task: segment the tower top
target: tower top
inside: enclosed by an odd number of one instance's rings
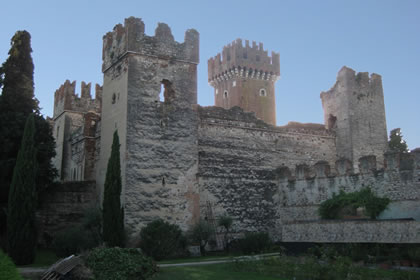
[[[223,48],[223,52],[208,60],[208,80],[210,84],[223,80],[228,79],[233,75],[242,75],[240,76],[276,81],[280,75],[280,54],[272,51],[271,58],[268,54],[268,51],[264,50],[262,43],[257,44],[254,40],[251,47],[248,40],[245,40],[245,46],[243,46],[241,39],[237,39]]]
[[[140,18],[130,17],[125,19],[124,24],[117,24],[111,32],[106,33],[103,37],[103,62],[102,71],[105,72],[117,61],[129,53],[162,58],[166,59],[186,61],[197,65],[199,61],[199,34],[195,29],[190,29],[185,32],[184,42],[181,43],[174,40],[170,27],[164,23],[158,23],[154,36],[149,36],[145,34],[145,26],[143,22]]]

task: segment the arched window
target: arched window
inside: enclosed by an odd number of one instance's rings
[[[228,98],[228,91],[226,90],[225,89],[223,97],[226,98]]]
[[[265,89],[260,89],[259,94],[261,96],[265,96],[263,97],[267,96],[267,93]]]

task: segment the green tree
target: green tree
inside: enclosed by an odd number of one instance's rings
[[[409,152],[408,147],[406,143],[403,139],[402,135],[401,130],[400,128],[396,128],[392,130],[391,129],[388,145],[389,143],[389,148],[391,151],[402,152]]]
[[[124,242],[124,211],[121,205],[120,199],[122,186],[120,162],[120,147],[118,134],[116,130],[113,136],[113,140],[110,159],[109,159],[106,173],[106,177],[104,187],[103,212],[103,239],[106,245],[110,247],[117,246],[122,246]]]
[[[200,219],[191,229],[189,235],[189,239],[190,237],[191,241],[199,245],[200,246],[200,250],[203,255],[205,255],[205,248],[214,233],[214,230],[212,226],[206,221],[202,219]]]
[[[182,232],[178,225],[168,223],[160,219],[158,219],[149,223],[141,229],[140,236],[140,247],[144,253],[158,261],[165,258],[169,258],[173,256],[181,250],[185,242],[184,243]]]
[[[37,155],[38,168],[39,173],[37,177],[37,191],[39,192],[43,190],[52,183],[57,173],[51,162],[51,158],[55,156],[55,145],[49,124],[42,116],[39,109],[38,102],[34,96],[34,90],[33,75],[34,67],[31,54],[30,34],[26,31],[18,31],[12,38],[8,58],[0,68],[0,86],[1,90],[0,101],[0,145],[2,148],[0,151],[0,224],[6,224],[6,211],[9,194],[10,185],[12,180],[14,166],[15,166],[20,143],[21,143],[26,120],[30,114],[34,114],[35,126],[35,144],[38,152]],[[1,227],[0,234],[4,233],[7,227]]]
[[[14,169],[12,182],[9,194],[7,220],[8,253],[17,265],[29,264],[33,262],[35,256],[36,242],[35,216],[37,196],[36,195],[36,174],[37,170],[36,151],[34,140],[35,126],[33,114],[28,117],[25,127],[21,147],[18,154],[16,165]]]
[[[233,218],[227,215],[224,215],[220,217],[218,221],[218,226],[223,228],[224,234],[224,247],[227,252],[229,252],[230,232],[233,222]]]

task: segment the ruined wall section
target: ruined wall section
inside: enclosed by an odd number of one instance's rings
[[[80,225],[87,210],[97,207],[96,186],[95,181],[85,181],[83,182],[70,182],[58,184],[50,189],[39,198],[39,208],[36,214],[38,235],[38,239],[40,243],[46,246],[51,246],[54,237],[59,231]]]
[[[337,151],[338,157],[346,158],[354,162],[354,168],[357,169],[357,160],[361,157],[367,155],[375,155],[379,162],[379,166],[383,167],[383,155],[387,148],[387,135],[385,114],[384,99],[381,76],[374,74],[370,75],[366,72],[361,72],[356,74],[354,70],[344,67],[338,73],[336,84],[329,91],[320,93],[324,110],[324,116],[326,128],[335,131],[337,136]]]
[[[390,198],[392,202],[381,215],[380,219],[395,219],[412,218],[420,222],[420,210],[418,206],[420,202],[420,150],[418,149],[407,154],[389,153],[385,154],[386,169],[378,169],[376,158],[372,156],[362,157],[358,163],[360,173],[353,173],[353,164],[347,160],[337,160],[335,168],[331,168],[329,164],[321,162],[312,167],[305,165],[297,166],[294,173],[287,168],[281,168],[277,170],[278,182],[278,195],[277,199],[278,211],[278,233],[284,224],[300,221],[312,221],[320,219],[317,212],[319,204],[332,197],[333,193],[339,193],[340,189],[346,192],[352,192],[357,191],[364,187],[370,187],[378,196]]]
[[[185,35],[185,41],[181,43],[175,41],[168,26],[160,22],[153,36],[144,35],[144,23],[140,19],[128,18],[123,25],[117,25],[112,33],[108,33],[104,38],[104,59],[103,70],[106,78],[112,70],[118,71],[120,62],[125,61],[120,68],[124,73],[124,90],[120,92],[120,102],[124,102],[126,113],[120,124],[126,129],[124,139],[120,137],[124,176],[123,199],[125,210],[125,225],[132,237],[137,235],[143,225],[155,219],[160,218],[176,223],[186,230],[190,224],[198,219],[198,196],[196,179],[197,165],[197,116],[195,110],[197,99],[197,73],[199,34],[194,30],[188,30]],[[109,83],[104,84],[104,95],[107,88],[121,89],[122,87],[109,79]],[[102,152],[103,149],[110,149],[104,144],[101,148],[101,156],[110,152]],[[164,100],[160,102],[159,93],[163,89]],[[102,130],[106,127],[102,119]]]
[[[248,113],[237,107],[227,110],[217,107],[199,107],[198,111],[200,119],[198,133],[199,165],[198,173],[200,190],[200,200],[203,217],[207,215],[209,203],[215,216],[227,214],[234,218],[235,228],[239,231],[272,231],[275,227],[277,211],[277,182],[275,171],[278,167],[303,163],[315,163],[320,160],[335,161],[335,148],[334,135],[326,131],[323,125],[291,123],[287,126],[281,127],[272,126],[256,118],[254,113]]]
[[[280,69],[279,54],[274,52],[269,56],[268,51],[264,50],[262,42],[257,46],[256,42],[252,42],[252,48],[249,44],[248,40],[245,41],[245,46],[243,46],[241,38],[236,40],[223,48],[223,52],[208,60],[208,78],[209,82],[214,88],[215,105],[227,109],[238,106],[249,112],[255,112],[257,117],[268,123],[276,125],[275,102],[275,83],[278,79],[280,74]]]

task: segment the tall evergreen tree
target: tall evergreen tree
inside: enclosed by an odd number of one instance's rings
[[[113,136],[113,140],[110,158],[108,162],[104,187],[103,210],[103,239],[106,245],[110,247],[117,246],[123,246],[124,240],[124,211],[121,205],[120,197],[121,195],[122,185],[120,161],[120,147],[118,134],[116,130]]]
[[[32,113],[28,118],[25,126],[24,133],[20,149],[17,158],[16,165],[14,169],[12,182],[9,194],[8,205],[7,233],[8,241],[8,253],[17,265],[29,264],[33,262],[35,257],[36,241],[35,215],[37,198],[36,193],[36,174],[37,170],[36,151],[34,139],[35,127],[34,117]]]
[[[401,130],[400,128],[396,128],[390,131],[390,138],[388,143],[389,145],[389,149],[392,151],[403,152],[409,152],[408,147],[405,141],[404,139],[403,141]]]
[[[0,224],[6,224],[6,218],[4,209],[7,208],[8,195],[18,152],[20,143],[21,143],[26,120],[30,114],[34,113],[35,127],[35,141],[38,152],[37,159],[40,173],[37,177],[37,190],[40,191],[45,187],[51,184],[57,173],[51,162],[51,158],[55,156],[54,141],[49,124],[42,116],[39,109],[38,102],[34,96],[34,90],[33,75],[34,67],[31,54],[30,34],[26,31],[18,31],[12,38],[8,58],[0,68],[0,89],[2,85],[0,100],[0,148],[0,190]],[[4,233],[7,227],[1,227],[0,234]]]

